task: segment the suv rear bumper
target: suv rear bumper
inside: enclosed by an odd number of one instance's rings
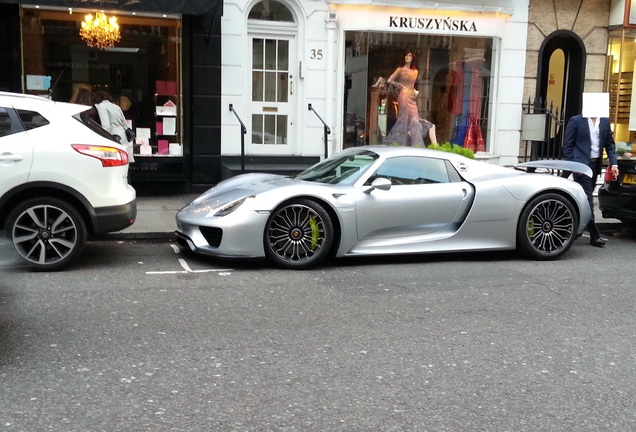
[[[136,199],[126,204],[117,206],[95,208],[95,227],[94,234],[97,235],[119,231],[132,225],[136,219],[137,210]]]
[[[598,191],[598,196],[599,208],[604,218],[614,218],[623,221],[627,221],[636,222],[636,193],[633,192],[633,186],[629,188],[617,186],[606,182]]]

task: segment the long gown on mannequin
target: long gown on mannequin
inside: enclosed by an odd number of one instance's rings
[[[401,146],[423,146],[424,142],[417,104],[414,86],[418,73],[417,69],[400,69],[399,73],[394,81],[402,84],[401,89],[398,95],[398,113],[397,120],[383,141],[387,145],[393,145],[396,143]]]

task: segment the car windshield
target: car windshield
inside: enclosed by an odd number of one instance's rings
[[[334,156],[315,165],[298,174],[295,178],[301,180],[323,183],[334,184],[344,184],[351,185],[373,164],[378,157],[376,153],[369,151],[364,151],[357,153],[348,153]]]

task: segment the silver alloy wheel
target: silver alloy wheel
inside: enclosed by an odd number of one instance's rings
[[[74,254],[83,243],[82,235],[74,219],[63,209],[55,205],[42,204],[29,207],[19,213],[11,227],[11,239],[18,253],[26,260],[32,264],[43,267],[48,266],[56,267],[56,264],[61,263]]]
[[[559,252],[565,248],[568,249],[575,235],[575,217],[571,208],[561,199],[547,199],[541,201],[532,208],[526,220],[526,229],[525,231],[529,245],[539,253],[552,255]]]
[[[316,264],[323,259],[328,252],[333,240],[333,227],[328,215],[322,207],[311,201],[302,200],[298,202],[289,204],[277,210],[269,219],[265,232],[266,252],[267,256],[281,266],[287,268],[306,268]]]

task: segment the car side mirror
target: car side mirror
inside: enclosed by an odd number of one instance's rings
[[[369,188],[364,191],[366,193],[370,193],[374,190],[377,189],[386,191],[390,189],[391,187],[391,182],[388,178],[379,177],[374,180],[371,184]]]

